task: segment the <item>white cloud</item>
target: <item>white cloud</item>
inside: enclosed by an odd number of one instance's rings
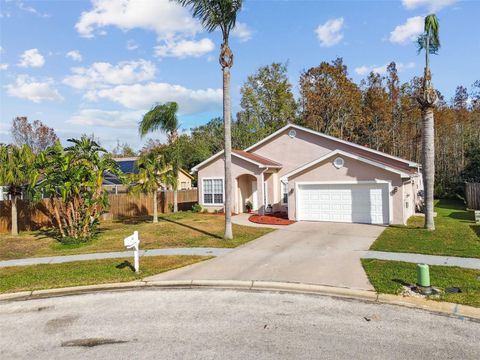
[[[66,57],[72,59],[74,61],[82,62],[83,58],[81,54],[78,50],[72,50],[67,53],[66,52]]]
[[[105,62],[100,62],[94,63],[89,67],[80,67],[72,68],[73,75],[68,76],[64,78],[63,83],[77,89],[89,89],[106,87],[111,85],[130,84],[138,82],[150,80],[155,77],[156,67],[152,62],[141,59],[136,61],[127,61],[121,62],[115,65]]]
[[[132,51],[138,48],[140,46],[133,40],[128,40],[126,44],[126,49],[130,51]]]
[[[94,37],[96,29],[103,28],[109,26],[114,26],[126,31],[136,28],[140,28],[155,31],[159,39],[172,39],[176,34],[193,35],[202,29],[197,20],[193,19],[191,15],[187,9],[172,1],[168,0],[157,0],[153,1],[149,0],[92,0],[92,9],[88,11],[83,12],[75,26],[79,34],[84,37]]]
[[[428,9],[428,11],[433,12],[434,12],[438,11],[455,3],[458,0],[402,0],[402,3],[405,8],[409,10],[415,9],[420,7],[424,7]]]
[[[45,64],[45,60],[44,58],[36,48],[31,49],[27,50],[20,56],[20,61],[18,65],[18,66],[23,67],[41,67]]]
[[[253,35],[253,31],[249,28],[247,24],[239,22],[237,22],[232,34],[235,37],[241,42],[245,42],[251,39]]]
[[[375,65],[369,66],[364,65],[356,68],[353,70],[359,75],[366,75],[372,72],[379,73],[377,74],[383,75],[387,73],[387,68],[389,64],[389,63],[379,66]],[[413,62],[410,62],[406,64],[402,63],[397,63],[396,66],[398,71],[401,72],[405,70],[414,68],[417,65]]]
[[[404,44],[413,41],[423,32],[424,24],[424,18],[421,16],[416,16],[407,19],[406,23],[401,25],[396,26],[394,30],[390,34],[389,40],[393,43]]]
[[[342,32],[341,32],[343,28],[344,24],[344,17],[329,20],[323,24],[319,25],[315,31],[322,47],[329,47],[333,46],[337,44],[342,40],[344,36]]]
[[[15,83],[6,85],[5,87],[9,96],[25,99],[38,103],[45,101],[56,101],[64,99],[54,87],[53,89],[53,79],[48,78],[42,81],[26,75],[19,75],[16,79]]]
[[[7,70],[9,66],[7,63],[0,63],[0,70]]]
[[[155,47],[155,55],[159,57],[176,57],[180,58],[193,57],[199,57],[204,55],[214,50],[215,46],[213,42],[209,38],[205,38],[197,41],[193,40],[167,41],[166,41],[164,45],[160,45]]]
[[[67,123],[84,126],[99,126],[111,128],[138,128],[138,123],[141,119],[145,111],[108,111],[97,109],[83,109],[68,119]]]
[[[179,103],[179,112],[182,114],[190,114],[203,112],[220,110],[222,102],[222,90],[218,89],[192,90],[179,85],[151,82],[146,84],[121,85],[106,89],[90,90],[85,96],[86,99],[93,101],[104,99],[112,101],[131,109],[144,110],[149,108],[156,103],[161,103],[169,101],[175,101]]]
[[[30,5],[26,5],[23,1],[19,0],[18,0],[14,2],[18,8],[19,9],[23,11],[28,12],[37,16],[46,18],[51,16],[49,14],[40,12],[36,9]]]

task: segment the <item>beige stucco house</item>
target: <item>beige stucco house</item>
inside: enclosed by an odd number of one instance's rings
[[[286,212],[291,220],[348,222],[382,224],[404,224],[409,217],[415,213],[416,205],[421,201],[419,193],[423,188],[422,178],[419,164],[296,125],[289,124],[245,150],[233,150],[232,157],[233,204],[235,213],[245,212],[245,202],[250,201],[253,205],[254,210],[261,214],[271,212]],[[211,211],[223,209],[224,193],[224,157],[221,151],[195,167],[191,170],[198,173],[199,201],[201,206]]]

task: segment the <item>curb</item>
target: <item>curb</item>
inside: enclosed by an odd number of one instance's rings
[[[155,288],[185,289],[206,288],[236,289],[254,291],[277,291],[295,293],[311,294],[359,300],[375,303],[402,306],[462,318],[468,318],[480,321],[480,308],[446,302],[441,302],[419,298],[398,296],[389,294],[378,294],[372,291],[320,285],[290,282],[284,282],[251,280],[247,281],[239,280],[163,280],[161,281],[139,281],[71,287],[41,290],[25,291],[13,293],[0,294],[0,302],[17,301],[74,295],[93,293],[103,291],[125,290]]]

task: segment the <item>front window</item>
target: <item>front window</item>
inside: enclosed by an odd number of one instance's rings
[[[223,186],[223,178],[216,178],[214,179],[203,179],[203,203],[207,205],[212,205],[223,204],[224,191]]]
[[[283,204],[287,204],[288,202],[288,182],[283,182],[282,180],[281,184],[282,188],[282,202]]]

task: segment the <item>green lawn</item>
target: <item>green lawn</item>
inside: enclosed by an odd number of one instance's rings
[[[134,230],[138,230],[142,249],[166,248],[171,247],[235,247],[255,239],[273,230],[272,229],[248,227],[233,224],[234,239],[227,241],[222,239],[224,222],[224,217],[219,215],[210,215],[187,212],[180,212],[175,214],[164,214],[159,217],[159,223],[153,224],[150,219],[128,219],[124,221],[105,221],[101,223],[99,235],[93,240],[81,245],[63,245],[43,231],[23,232],[18,236],[11,236],[7,234],[0,234],[0,260],[48,256],[117,251],[125,250],[123,246],[123,239],[132,234]]]
[[[442,293],[438,300],[480,307],[480,270],[467,269],[455,267],[437,266],[430,266],[431,285],[442,290],[448,287],[459,287],[463,293],[453,294]],[[403,262],[368,259],[363,259],[362,264],[367,274],[370,281],[378,293],[399,294],[402,290],[402,284],[416,284],[416,264]]]
[[[208,259],[210,257],[194,256],[160,256],[156,257],[142,257],[140,260],[140,268],[141,272],[137,274],[132,270],[131,259],[110,259],[90,261],[82,261],[58,264],[48,264],[16,267],[0,268],[0,293],[65,287],[131,281],[143,278],[147,276],[153,275]]]
[[[464,206],[461,202],[445,200],[440,200],[436,202],[435,210],[438,216],[435,218],[436,230],[430,231],[423,229],[424,218],[416,216],[410,218],[406,226],[393,225],[388,227],[378,238],[370,248],[372,250],[396,252],[404,252],[437,255],[443,255],[480,258],[480,225],[475,225],[472,212],[466,211]]]

